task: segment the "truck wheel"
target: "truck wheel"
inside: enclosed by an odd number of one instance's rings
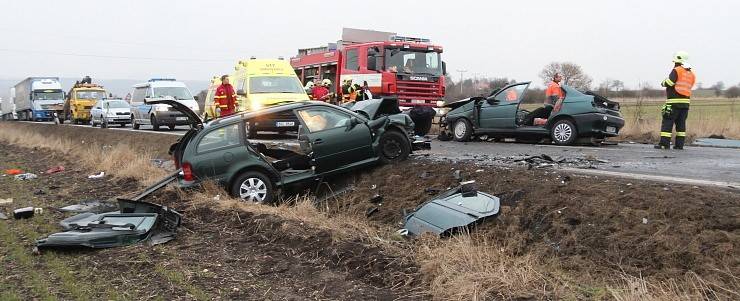
[[[135,120],[133,113],[131,116],[132,123],[132,127],[134,130],[138,130],[140,127],[140,125],[136,122],[136,118]]]
[[[405,160],[408,156],[410,154],[411,148],[408,138],[400,132],[391,130],[384,133],[380,138],[379,144],[380,160],[383,164],[396,163]]]
[[[566,119],[559,120],[552,126],[550,131],[552,140],[554,142],[558,145],[572,145],[576,140],[578,135],[577,130],[574,124],[570,120]]]
[[[472,126],[468,120],[463,118],[459,118],[454,124],[453,129],[453,136],[455,140],[460,142],[464,142],[469,140],[472,134]]]
[[[151,115],[150,121],[153,129],[154,131],[158,131],[160,130],[160,126],[157,120],[155,115]]]
[[[244,201],[269,204],[273,201],[275,192],[272,183],[269,178],[269,177],[260,172],[254,171],[247,171],[238,176],[236,180],[232,183],[231,192],[232,196],[237,197]]]

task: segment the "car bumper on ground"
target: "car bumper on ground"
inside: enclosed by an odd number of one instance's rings
[[[614,137],[619,135],[619,132],[625,123],[623,117],[600,113],[588,113],[571,116],[575,119],[578,128],[578,132],[583,136],[597,136]]]

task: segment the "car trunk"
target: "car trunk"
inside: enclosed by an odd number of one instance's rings
[[[610,115],[620,116],[619,111],[620,113],[620,106],[618,102],[612,101],[602,96],[589,91],[584,94],[593,96],[594,98],[593,102],[596,107],[605,108]]]

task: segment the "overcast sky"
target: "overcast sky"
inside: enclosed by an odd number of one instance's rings
[[[460,77],[454,70],[468,70],[465,76],[509,77],[520,81],[535,80],[542,67],[551,61],[569,61],[581,65],[597,84],[607,78],[617,78],[633,88],[640,81],[648,81],[655,86],[665,77],[672,66],[670,59],[676,50],[688,51],[699,81],[708,86],[720,80],[731,86],[740,83],[740,1],[507,1],[349,1],[184,1],[58,1],[15,1],[3,0],[0,5],[0,78],[21,78],[29,76],[91,77],[110,79],[145,79],[157,76],[172,76],[179,79],[208,80],[211,76],[230,72],[238,59],[255,56],[263,58],[294,55],[298,48],[323,45],[340,39],[342,27],[362,28],[396,32],[402,35],[423,36],[444,47],[443,58],[456,81]]]

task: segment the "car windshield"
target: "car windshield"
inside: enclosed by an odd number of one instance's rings
[[[34,95],[34,99],[37,100],[60,100],[64,98],[63,94],[64,93],[60,91],[57,91],[53,92],[35,92]]]
[[[305,93],[299,81],[296,77],[288,76],[262,76],[260,77],[251,77],[249,80],[249,85],[250,93]]]
[[[105,91],[80,91],[76,92],[76,98],[79,99],[92,99],[99,100],[103,99],[107,97],[107,95]]]
[[[184,87],[156,87],[153,89],[155,98],[160,98],[171,97],[177,100],[189,100],[193,99],[193,97],[188,90]]]
[[[111,101],[107,102],[108,106],[108,108],[128,108],[130,107],[128,103],[125,102],[120,100],[115,100],[117,101]]]
[[[392,72],[411,74],[423,74],[437,76],[441,76],[442,74],[441,60],[440,53],[433,51],[411,50],[404,50],[397,48],[391,48],[386,50],[386,55],[385,59],[386,63],[386,70]]]

